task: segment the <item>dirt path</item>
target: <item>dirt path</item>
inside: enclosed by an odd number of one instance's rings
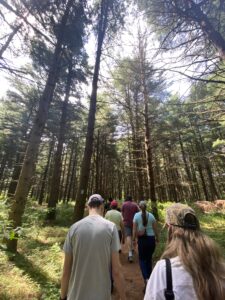
[[[125,282],[126,284],[125,288],[127,292],[127,299],[132,300],[143,300],[144,294],[143,292],[144,284],[143,280],[139,266],[138,259],[138,255],[136,250],[134,256],[134,262],[129,264],[128,259],[128,252],[125,246],[122,247],[122,252],[120,255],[122,265],[123,269],[123,273],[125,278]],[[112,296],[112,300],[119,300],[119,297],[116,291],[114,291]]]

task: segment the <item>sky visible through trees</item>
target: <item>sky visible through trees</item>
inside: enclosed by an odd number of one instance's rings
[[[146,20],[143,19],[143,13],[137,11],[134,14],[134,6],[126,9],[130,12],[126,18],[126,24],[124,28],[119,32],[116,39],[111,46],[116,57],[106,55],[104,58],[105,63],[102,63],[101,72],[105,75],[110,77],[109,68],[112,69],[112,65],[116,65],[117,57],[123,57],[128,55],[132,55],[133,48],[134,46],[135,34],[137,34],[137,30],[138,26],[146,29]],[[13,41],[15,49],[18,49],[17,55],[13,55],[13,53],[9,51],[5,53],[5,57],[11,61],[13,61],[13,64],[19,67],[28,64],[32,63],[29,56],[29,52],[25,54],[19,51],[21,45],[21,41],[20,37],[16,36]],[[171,82],[171,86],[170,88],[175,94],[176,92],[182,96],[186,94],[189,90],[191,85],[185,77],[177,74],[172,73],[168,78]],[[93,65],[95,50],[95,37],[91,33],[89,40],[85,46],[89,56],[88,58],[91,65]],[[8,80],[7,81],[8,73],[2,72],[0,74],[1,82],[2,84],[0,92],[0,96],[3,97],[6,93],[9,88],[10,84]],[[170,53],[162,53],[163,57],[158,58],[157,61],[170,64],[171,65],[175,63],[178,55],[179,57],[179,51],[175,56]],[[157,52],[159,44],[157,40],[154,38],[152,30],[149,30],[149,35],[151,38],[151,44],[154,43],[154,47],[150,46],[149,54],[149,58],[152,58]],[[89,82],[89,86],[85,85],[84,90],[85,94],[84,101],[86,101],[85,97],[90,93],[90,88],[91,84]],[[8,13],[7,18],[9,22],[13,22],[14,18],[14,13]],[[1,27],[1,34],[3,35],[7,33],[7,29],[6,26]]]

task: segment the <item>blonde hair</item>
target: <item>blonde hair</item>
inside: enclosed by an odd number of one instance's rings
[[[211,299],[221,300],[225,300],[225,262],[218,246],[213,240],[201,232],[199,229],[195,230],[172,226],[170,226],[168,232],[168,239],[166,248],[161,258],[172,258],[178,256],[187,272],[192,276],[194,287],[198,300],[213,300]]]

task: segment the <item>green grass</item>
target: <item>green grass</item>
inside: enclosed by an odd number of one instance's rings
[[[45,223],[45,219],[46,209],[42,207],[37,206],[34,201],[30,201],[26,210],[24,221],[24,228],[22,236],[18,244],[18,254],[13,254],[8,252],[1,247],[0,252],[0,300],[20,300],[24,299],[37,300],[53,300],[58,299],[59,295],[60,281],[63,259],[62,247],[66,234],[71,223],[74,203],[66,205],[60,204],[58,207],[56,224],[53,227]],[[203,214],[198,212],[203,231],[217,241],[225,253],[225,237],[223,233],[225,226],[225,215],[221,213]],[[163,251],[166,239],[166,229],[162,230],[165,210],[171,203],[167,202],[159,205],[159,212],[160,220],[159,224],[160,230],[160,241],[155,252],[154,260],[159,259]],[[0,220],[6,220],[7,211],[1,210],[0,216]]]
[[[187,204],[191,206],[192,206],[196,212],[200,221],[202,231],[209,236],[219,244],[222,251],[225,255],[225,237],[224,233],[225,227],[225,213],[223,212],[202,213],[199,209],[196,208],[194,204],[190,203]],[[160,243],[157,245],[156,250],[154,254],[154,260],[155,262],[159,259],[163,252],[165,245],[167,237],[167,233],[165,228],[163,229],[164,222],[165,216],[165,209],[173,203],[170,202],[164,202],[166,203],[161,203],[158,205],[159,215],[160,220],[159,221]]]
[[[225,234],[224,236],[225,228],[225,214],[223,213],[214,213],[210,214],[201,214],[200,217],[201,224],[202,230],[219,244],[223,250],[223,253],[225,253]]]
[[[4,250],[4,246],[1,246],[0,253],[0,300],[15,300],[30,299],[34,300],[38,299],[51,300],[59,299],[60,279],[63,259],[62,246],[69,227],[71,222],[74,204],[63,205],[59,205],[56,224],[57,225],[51,226],[45,224],[46,209],[38,207],[35,202],[30,202],[27,207],[24,219],[24,226],[22,236],[18,244],[18,254],[13,254]],[[1,212],[2,220],[8,212],[4,211],[5,215]]]

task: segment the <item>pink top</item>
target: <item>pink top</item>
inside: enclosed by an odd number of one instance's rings
[[[137,205],[133,202],[129,201],[125,201],[122,206],[122,213],[124,225],[127,226],[132,227],[133,225],[133,218],[135,214],[135,213],[139,212],[139,209]]]

